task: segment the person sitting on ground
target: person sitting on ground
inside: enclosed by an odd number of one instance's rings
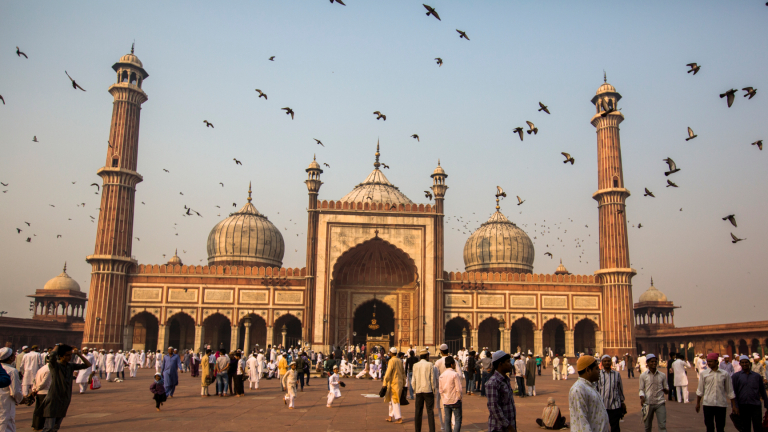
[[[542,417],[536,420],[536,422],[540,427],[551,430],[557,430],[569,427],[565,418],[561,414],[559,407],[556,406],[554,398],[550,397],[547,401],[547,406],[543,409]]]

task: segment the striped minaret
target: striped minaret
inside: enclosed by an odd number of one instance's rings
[[[633,304],[631,279],[637,273],[630,267],[625,202],[630,193],[624,186],[620,144],[619,125],[625,118],[617,108],[617,103],[622,97],[612,85],[608,84],[604,76],[604,81],[591,101],[596,107],[596,113],[591,121],[597,133],[598,177],[598,190],[592,196],[598,202],[599,220],[600,270],[596,272],[603,286],[603,317],[601,324],[603,340],[603,353],[620,357],[628,352],[634,356],[636,350],[633,315]]]
[[[86,261],[93,266],[83,343],[89,347],[109,349],[129,349],[131,342],[128,328],[127,291],[128,271],[138,263],[132,257],[135,186],[144,179],[137,171],[137,162],[139,127],[141,105],[148,99],[141,87],[148,75],[139,59],[134,55],[132,46],[131,53],[124,56],[112,67],[117,73],[117,82],[107,90],[114,97],[112,118],[105,166],[96,171],[102,180],[100,212],[98,222],[94,254],[86,257]]]

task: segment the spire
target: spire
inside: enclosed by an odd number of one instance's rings
[[[379,153],[380,148],[379,141],[377,138],[377,147],[375,155],[375,159],[374,166],[376,170],[378,170],[381,164],[379,163],[380,151]]]
[[[316,161],[316,154],[313,154],[313,160]]]
[[[438,166],[440,166],[441,165],[440,160],[439,158],[438,160]]]
[[[604,83],[607,83],[607,76],[605,70],[604,71]]]
[[[66,267],[67,269],[66,261],[63,268],[63,273],[66,273]]]
[[[252,192],[251,187],[251,182],[249,182],[248,198],[247,200],[249,204],[252,200],[251,196]]]
[[[134,41],[132,44],[131,50],[131,54],[134,54],[135,40]]]
[[[654,286],[653,279],[651,276],[651,286]]]
[[[174,256],[177,256],[177,252],[178,250],[176,247],[175,251]]]
[[[499,212],[500,208],[499,202],[499,198],[497,195],[496,200],[496,211]]]

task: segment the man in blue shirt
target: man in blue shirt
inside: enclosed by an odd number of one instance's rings
[[[738,406],[741,423],[741,432],[749,432],[753,429],[757,432],[763,431],[762,424],[761,399],[763,400],[763,404],[768,410],[768,398],[762,377],[758,374],[751,371],[751,364],[747,355],[743,355],[738,359],[742,370],[733,374],[732,377],[733,389],[736,396],[736,403]]]
[[[181,367],[181,363],[178,354],[174,353],[174,348],[169,346],[167,355],[163,357],[162,364],[162,371],[165,389],[166,389],[166,396],[173,397],[175,390],[175,388],[178,384],[178,371]]]

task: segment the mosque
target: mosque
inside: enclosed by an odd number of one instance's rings
[[[249,185],[247,204],[214,226],[207,237],[208,265],[187,265],[176,255],[162,265],[142,264],[132,258],[135,188],[143,179],[137,166],[140,109],[148,98],[142,87],[148,74],[132,50],[113,65],[117,81],[108,89],[115,99],[105,165],[96,171],[103,181],[94,253],[85,258],[93,267],[84,322],[83,346],[111,349],[161,349],[168,346],[196,349],[208,344],[229,349],[279,344],[299,345],[327,352],[331,346],[372,343],[396,347],[449,345],[454,352],[461,346],[515,351],[519,349],[541,355],[550,351],[571,357],[580,352],[620,355],[637,353],[636,327],[649,339],[659,332],[644,325],[644,317],[668,317],[675,306],[670,302],[656,305],[654,293],[633,306],[632,279],[637,272],[630,267],[625,202],[630,195],[624,184],[618,127],[625,117],[616,107],[621,95],[605,81],[590,101],[596,106],[590,121],[597,133],[598,187],[592,198],[598,202],[600,267],[591,275],[572,275],[563,264],[534,274],[534,246],[529,236],[502,213],[497,201],[496,212],[467,239],[463,252],[465,272],[444,271],[444,228],[448,174],[438,163],[430,175],[433,201],[418,204],[406,196],[382,173],[378,144],[371,173],[342,198],[320,200],[322,168],[314,159],[307,165],[305,182],[308,191],[306,267],[283,268],[284,240],[278,228],[253,204]],[[50,310],[44,300],[34,308],[44,317]]]

